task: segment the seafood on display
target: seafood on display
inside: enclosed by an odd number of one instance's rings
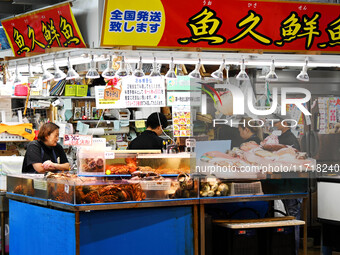
[[[116,202],[131,201],[140,201],[144,199],[145,195],[139,183],[132,183],[128,181],[104,181],[95,177],[80,177],[76,175],[67,173],[49,173],[46,177],[48,181],[48,189],[49,197],[53,200],[79,204]]]
[[[308,158],[306,153],[298,151],[290,146],[279,144],[276,136],[269,136],[259,145],[252,141],[241,144],[240,148],[234,148],[226,153],[215,151],[206,152],[201,156],[200,161],[208,164],[223,167],[235,167],[237,170],[247,166],[257,166],[259,171],[264,166],[278,166],[276,167],[293,166],[303,169],[307,169],[312,168],[315,163],[315,159]]]

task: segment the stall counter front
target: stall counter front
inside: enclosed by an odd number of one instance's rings
[[[104,254],[108,253],[113,254],[181,254],[185,255],[198,254],[197,232],[197,209],[198,199],[175,200],[165,201],[152,201],[113,203],[90,205],[79,205],[75,206],[65,203],[48,201],[44,199],[32,198],[14,194],[7,194],[9,199],[11,233],[10,238],[10,254],[30,254],[34,255],[45,254],[70,254]]]
[[[270,201],[282,199],[288,199],[303,198],[306,205],[307,193],[273,194],[241,196],[233,196],[221,198],[202,198],[123,202],[100,204],[89,204],[75,205],[67,203],[35,198],[13,193],[6,193],[9,200],[10,222],[11,229],[10,236],[10,254],[46,254],[46,250],[51,254],[102,254],[109,252],[113,254],[125,253],[130,254],[187,254],[206,255],[205,242],[205,205],[214,203],[226,203],[254,201]],[[305,225],[304,230],[304,254],[307,254],[306,238],[307,230]],[[303,209],[303,219],[306,219],[306,209]]]

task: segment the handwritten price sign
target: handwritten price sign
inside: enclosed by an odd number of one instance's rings
[[[69,135],[71,134],[65,134],[64,137],[64,145],[79,146],[92,146],[92,136],[90,135],[81,135],[75,134]]]

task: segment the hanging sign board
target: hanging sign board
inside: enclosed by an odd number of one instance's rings
[[[339,33],[340,11],[340,4],[307,3],[303,2],[248,1],[238,0],[229,1],[221,0],[202,0],[198,1],[190,0],[181,2],[161,0],[117,0],[113,1],[105,0],[101,39],[101,46],[106,47],[121,45],[127,45],[161,47],[182,47],[219,48],[234,50],[256,49],[267,51],[313,51],[340,52],[340,37]]]
[[[111,85],[105,86],[95,86],[96,109],[103,109],[126,108],[133,107],[161,107],[165,106],[165,86],[164,79],[156,77],[155,78],[147,77],[138,78],[134,77],[125,77],[127,78],[118,79],[114,80]]]
[[[74,17],[69,3],[58,5],[35,12],[31,12],[27,14],[19,15],[13,18],[2,20],[2,25],[5,29],[6,35],[15,56],[24,56],[28,52],[44,52],[45,48],[58,47],[83,48],[86,46]]]
[[[64,145],[79,146],[92,146],[92,135],[85,135],[71,134],[67,134],[69,135],[64,135],[64,139],[63,143]]]

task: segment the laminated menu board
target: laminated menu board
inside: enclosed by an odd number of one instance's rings
[[[187,137],[191,136],[192,124],[191,117],[190,106],[173,106],[173,121],[174,137]]]

